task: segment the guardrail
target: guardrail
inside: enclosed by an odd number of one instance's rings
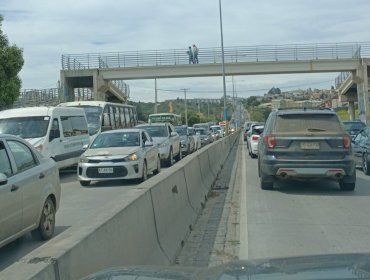
[[[370,42],[363,42],[359,43],[351,43],[301,44],[246,46],[232,47],[224,48],[225,63],[276,61],[320,60],[321,59],[345,59],[360,58],[366,56],[370,56]],[[187,53],[187,48],[182,49],[154,50],[119,52],[75,54],[62,54],[62,70],[98,69],[96,68],[116,68],[135,67],[189,64],[189,57]],[[201,48],[198,55],[199,63],[203,64],[208,63],[221,63],[222,59],[222,53],[221,48]]]
[[[335,84],[336,88],[339,88],[342,84],[348,77],[349,75],[350,77],[351,72],[342,72],[338,75],[339,76],[335,78]]]

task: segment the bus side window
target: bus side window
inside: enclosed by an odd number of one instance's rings
[[[54,118],[52,122],[52,126],[49,134],[49,142],[50,142],[54,139],[60,138],[60,136],[59,123],[57,118]]]
[[[119,108],[120,110],[120,117],[122,128],[126,128],[127,127],[126,124],[124,110],[125,109],[121,107]]]

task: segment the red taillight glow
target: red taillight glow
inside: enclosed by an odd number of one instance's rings
[[[255,141],[259,139],[259,136],[258,135],[254,135],[250,138],[254,141]]]
[[[275,148],[276,144],[276,140],[275,136],[267,135],[265,135],[264,138],[264,140],[268,148],[272,149]]]
[[[349,149],[351,146],[351,137],[347,135],[343,137],[343,147],[347,149]]]

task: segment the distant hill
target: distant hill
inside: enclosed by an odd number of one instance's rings
[[[198,122],[204,122],[213,121],[217,122],[223,120],[223,102],[221,98],[219,103],[208,102],[191,99],[187,100],[188,120],[188,124],[191,125]],[[175,100],[169,100],[158,103],[157,112],[160,113],[164,113],[169,112],[172,108],[173,113],[181,115],[183,119],[183,123],[185,123],[185,104],[184,99],[179,98]],[[143,121],[147,121],[148,115],[154,113],[154,102],[136,102],[130,101],[129,104],[136,106],[139,120]],[[231,114],[231,104],[228,104],[228,116],[232,115]]]

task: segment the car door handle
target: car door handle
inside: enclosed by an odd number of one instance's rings
[[[11,190],[11,192],[17,191],[19,188],[18,186],[14,185],[12,185]]]
[[[45,177],[45,174],[44,173],[40,173],[39,175],[39,179],[41,179]]]

